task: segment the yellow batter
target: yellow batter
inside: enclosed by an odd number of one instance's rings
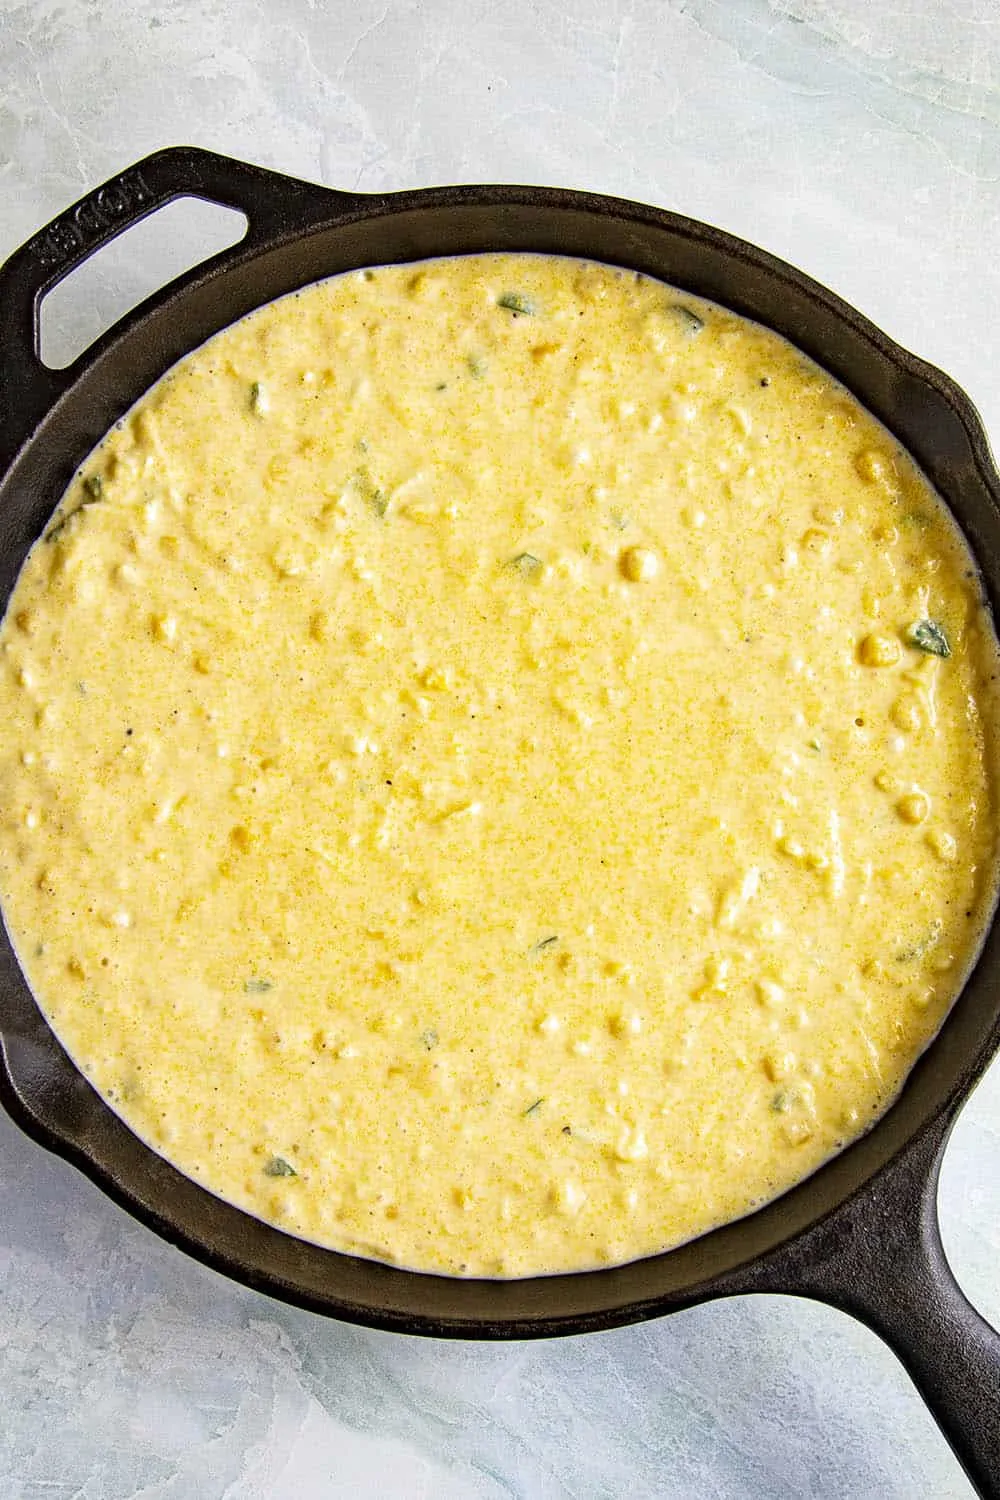
[[[995,642],[965,543],[911,462],[843,390],[773,333],[636,274],[566,259],[495,254],[347,274],[264,308],[211,341],[167,376],[89,458],[23,569],[0,634],[0,893],[7,924],[38,1001],[79,1066],[141,1138],[210,1189],[291,1233],[363,1255],[448,1273],[514,1276],[617,1262],[665,1248],[751,1209],[807,1174],[884,1110],[960,988],[993,900]]]

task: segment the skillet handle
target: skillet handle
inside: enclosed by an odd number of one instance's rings
[[[763,1261],[751,1290],[810,1295],[852,1314],[880,1334],[901,1360],[983,1500],[1000,1500],[1000,1336],[968,1302],[953,1275],[942,1247],[937,1211],[937,1187],[941,1161],[953,1119],[934,1121],[911,1145],[858,1194],[807,1233]]]
[[[0,469],[6,466],[73,379],[78,361],[61,371],[44,366],[38,354],[38,310],[45,294],[102,245],[178,197],[193,196],[244,212],[249,223],[244,243],[252,248],[259,239],[335,216],[362,201],[362,197],[327,189],[196,147],[174,147],[158,151],[130,167],[80,199],[22,245],[0,269]]]

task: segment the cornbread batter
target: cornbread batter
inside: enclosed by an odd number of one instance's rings
[[[911,461],[846,392],[775,334],[646,277],[559,257],[492,254],[350,273],[269,305],[216,337],[170,372],[89,457],[23,568],[0,633],[0,893],[7,926],[38,1002],[78,1065],[142,1139],[212,1191],[293,1234],[354,1253],[451,1274],[514,1276],[622,1262],[684,1241],[780,1193],[873,1123],[939,1026],[970,965],[993,899],[996,643],[965,542]]]

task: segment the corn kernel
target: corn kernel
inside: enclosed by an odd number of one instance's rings
[[[953,862],[957,856],[957,842],[953,835],[940,828],[931,828],[925,836],[925,842],[938,857],[946,862]]]
[[[891,459],[886,455],[872,449],[863,449],[856,455],[854,463],[856,471],[863,480],[868,483],[886,484],[894,478],[894,469]]]
[[[761,1064],[764,1072],[770,1081],[777,1082],[788,1078],[795,1072],[798,1060],[795,1054],[791,1052],[772,1052],[763,1056]]]
[[[649,582],[655,577],[659,569],[659,561],[655,553],[649,549],[640,547],[630,547],[621,554],[620,569],[624,577],[631,582]]]
[[[800,540],[803,548],[818,556],[825,557],[829,555],[832,544],[832,540],[828,532],[818,528],[810,528],[803,535]]]
[[[617,1143],[615,1150],[615,1156],[619,1161],[632,1162],[644,1159],[648,1154],[648,1147],[643,1133],[639,1128],[633,1129],[626,1127],[623,1131]]]
[[[900,659],[902,652],[898,641],[892,637],[879,632],[873,632],[863,638],[858,648],[858,657],[862,664],[869,667],[878,668],[888,667],[896,664]]]
[[[927,818],[930,808],[929,798],[920,791],[903,796],[896,804],[896,810],[899,816],[904,822],[914,825],[921,823]]]
[[[905,732],[913,732],[919,729],[921,725],[921,715],[919,705],[915,697],[908,694],[896,700],[890,711],[890,717],[894,725],[899,729]]]

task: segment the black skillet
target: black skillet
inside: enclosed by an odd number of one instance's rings
[[[327,190],[195,148],[158,151],[87,196],[34,236],[0,270],[0,610],[5,604],[23,561],[78,464],[119,417],[177,359],[252,308],[312,281],[353,267],[501,248],[570,254],[633,267],[725,305],[779,331],[845,384],[911,451],[951,507],[975,552],[994,614],[1000,594],[1000,483],[980,421],[967,396],[944,374],[904,351],[843,301],[783,262],[717,229],[647,206],[573,191],[473,185],[370,197]],[[330,1316],[414,1334],[506,1339],[586,1332],[653,1317],[715,1297],[760,1292],[815,1296],[858,1317],[885,1338],[904,1362],[980,1494],[1000,1500],[1000,1338],[964,1298],[947,1265],[939,1234],[935,1195],[941,1156],[953,1121],[1000,1042],[1000,924],[994,923],[971,977],[936,1041],[915,1068],[898,1100],[873,1130],[797,1187],[756,1213],[673,1251],[614,1269],[509,1282],[437,1278],[342,1255],[288,1237],[207,1193],[141,1144],[77,1071],[41,1017],[5,935],[0,940],[0,1098],[16,1122],[39,1143],[72,1161],[131,1214],[202,1261],[252,1287]],[[41,296],[95,249],[156,208],[187,194],[242,210],[249,222],[245,238],[148,299],[62,372],[44,367],[36,349]]]

